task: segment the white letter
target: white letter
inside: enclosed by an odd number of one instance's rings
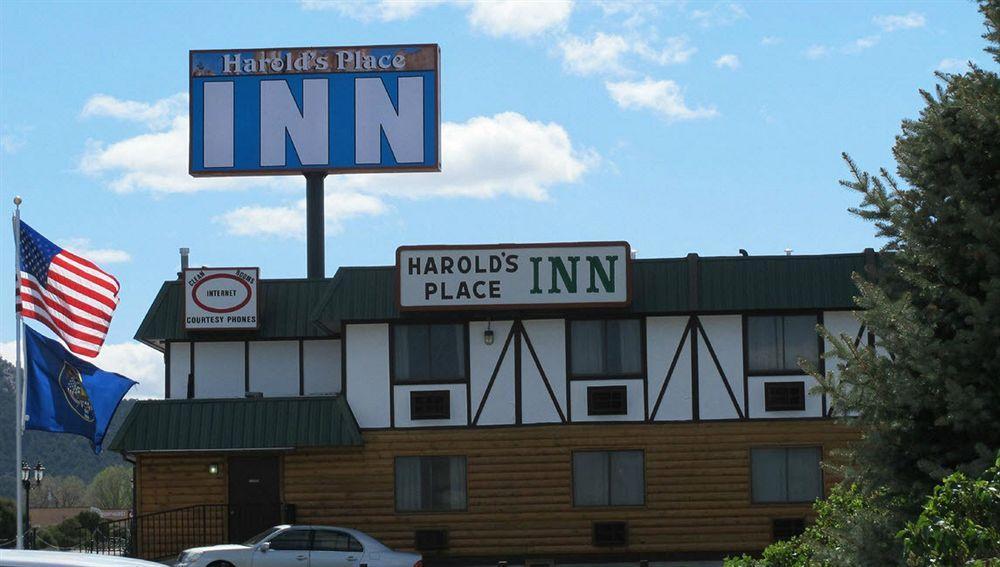
[[[403,77],[398,79],[398,114],[392,103],[381,79],[377,78],[359,78],[355,80],[356,114],[356,130],[355,151],[357,164],[382,164],[380,132],[384,132],[397,163],[419,163],[424,161],[423,140],[424,134],[423,77]]]
[[[224,70],[222,71],[225,73],[239,73],[240,58],[240,54],[224,54],[223,57]]]
[[[329,142],[328,79],[305,79],[303,83],[303,101],[301,114],[286,80],[263,80],[260,85],[260,162],[262,166],[282,166],[286,164],[285,147],[285,132],[287,131],[302,165],[327,165],[329,158]]]
[[[212,81],[203,83],[203,167],[233,167],[234,163],[234,83],[229,81],[223,82]]]
[[[345,70],[345,63],[353,62],[354,58],[353,52],[347,51],[339,51],[336,53],[337,57],[337,70]]]
[[[392,62],[392,66],[397,69],[403,69],[405,66],[405,58],[402,54],[398,54],[393,57]]]

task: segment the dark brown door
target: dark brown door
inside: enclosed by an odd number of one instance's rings
[[[228,461],[229,525],[229,537],[231,542],[243,542],[265,529],[280,523],[281,513],[279,482],[279,457],[231,457]]]

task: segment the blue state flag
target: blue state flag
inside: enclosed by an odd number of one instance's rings
[[[71,354],[56,341],[45,337],[25,325],[26,353],[26,429],[77,434],[89,439],[95,453],[99,454],[109,424],[123,397],[137,382],[115,373],[107,372]]]

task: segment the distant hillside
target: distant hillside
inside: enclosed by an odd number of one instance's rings
[[[87,484],[99,472],[108,466],[124,464],[121,455],[104,450],[100,456],[94,455],[87,440],[81,436],[35,431],[26,431],[23,440],[24,459],[32,464],[41,461],[46,468],[46,473],[59,476],[76,475]],[[0,357],[0,456],[0,497],[13,497],[13,485],[15,445],[14,440],[15,416],[14,365]],[[106,447],[136,401],[126,399],[122,403],[112,421],[105,443]]]

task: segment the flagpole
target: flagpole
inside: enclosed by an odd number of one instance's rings
[[[23,320],[20,310],[16,310],[16,344],[15,395],[16,410],[15,415],[15,474],[16,526],[16,549],[24,549],[24,507],[21,478],[23,418],[22,391],[22,385],[24,381],[22,362],[22,346]],[[13,223],[15,247],[15,277],[16,281],[15,290],[20,301],[20,269],[21,265],[20,232],[20,214],[19,207],[22,201],[21,196],[14,196],[15,209]]]

